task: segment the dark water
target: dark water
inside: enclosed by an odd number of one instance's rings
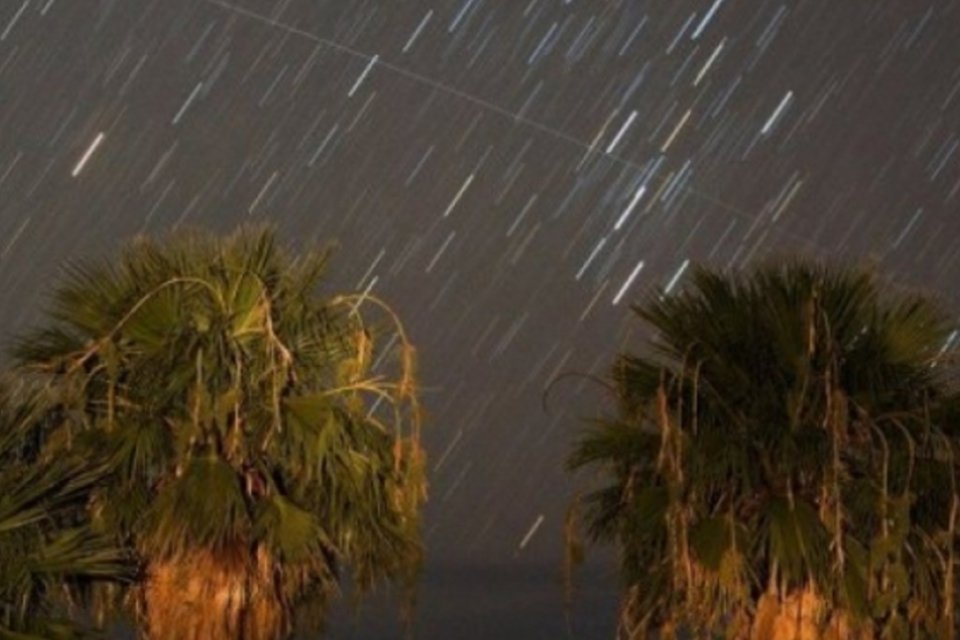
[[[616,579],[597,567],[588,567],[577,574],[574,600],[569,619],[565,613],[559,563],[557,567],[546,565],[521,565],[465,566],[433,569],[424,576],[421,587],[421,606],[418,610],[415,632],[417,638],[455,638],[459,640],[592,638],[609,638],[613,637],[616,602]],[[394,620],[381,616],[388,608],[374,605],[352,617],[342,612],[334,619],[328,637],[355,640],[371,640],[375,638],[401,638],[403,633]]]

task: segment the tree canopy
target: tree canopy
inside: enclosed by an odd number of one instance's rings
[[[363,592],[388,579],[410,586],[420,560],[419,509],[425,495],[414,350],[397,318],[387,306],[371,296],[323,295],[320,289],[328,260],[328,252],[310,251],[296,254],[283,250],[270,230],[246,229],[224,239],[196,232],[160,241],[141,239],[127,246],[118,260],[72,264],[54,293],[48,324],[20,340],[14,350],[21,370],[42,380],[52,395],[56,421],[41,446],[51,456],[68,455],[93,460],[107,469],[110,479],[93,490],[89,509],[95,528],[136,550],[145,578],[132,599],[152,638],[275,638],[289,634],[298,611],[321,617],[346,575]]]
[[[624,638],[642,637],[654,629],[668,636],[680,628],[732,638],[951,638],[956,634],[957,454],[960,439],[954,371],[946,350],[950,326],[945,312],[927,296],[890,292],[871,272],[792,261],[735,274],[698,268],[683,291],[670,297],[657,291],[633,310],[654,332],[644,355],[621,354],[610,374],[617,405],[615,415],[595,421],[577,443],[569,460],[571,468],[594,467],[606,485],[584,496],[581,516],[592,540],[615,543],[620,552],[624,589],[619,630]],[[571,535],[574,559],[579,552],[579,539]]]

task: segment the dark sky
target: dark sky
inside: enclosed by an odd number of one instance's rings
[[[547,380],[567,369],[601,373],[616,349],[641,342],[642,330],[629,316],[628,304],[655,286],[681,287],[688,260],[735,267],[781,252],[878,262],[897,284],[956,293],[960,248],[960,1],[936,0],[0,0],[0,317],[9,335],[36,318],[45,288],[63,260],[111,252],[123,238],[188,225],[227,230],[246,222],[273,222],[291,242],[339,242],[330,288],[369,290],[395,303],[420,347],[426,397],[432,490],[425,528],[429,554],[420,602],[419,637],[528,639],[565,636],[558,582],[563,512],[574,488],[560,467],[572,437],[603,400],[587,383],[571,379],[556,386],[546,414],[540,400]],[[610,558],[585,572],[571,637],[609,637],[616,583]],[[374,602],[354,621],[338,619],[333,638],[396,637],[390,610]]]

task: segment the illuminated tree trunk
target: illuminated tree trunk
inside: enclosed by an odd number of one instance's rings
[[[147,640],[277,640],[287,636],[289,630],[281,596],[268,554],[261,548],[255,555],[242,548],[231,554],[215,554],[203,549],[165,561],[154,561],[150,565],[142,594],[143,637]]]
[[[811,586],[782,598],[772,591],[768,591],[759,601],[749,640],[871,640],[875,637],[868,623],[857,625],[851,624],[848,614],[841,611],[828,612],[824,601]]]
[[[825,640],[821,631],[825,614],[823,601],[812,588],[807,588],[782,597],[772,591],[765,593],[759,601],[750,640]]]

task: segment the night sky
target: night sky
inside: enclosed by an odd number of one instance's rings
[[[944,0],[0,0],[0,321],[8,337],[36,319],[47,288],[64,260],[108,254],[129,236],[195,226],[227,231],[242,223],[274,223],[290,243],[337,243],[328,289],[370,291],[395,304],[420,348],[432,490],[424,524],[428,558],[422,583],[417,630],[419,638],[500,638],[611,637],[616,599],[615,562],[597,556],[582,576],[577,604],[567,620],[559,584],[563,514],[576,485],[562,472],[563,459],[584,418],[604,409],[602,394],[584,379],[566,378],[553,387],[545,412],[542,397],[547,382],[563,371],[602,373],[617,349],[641,344],[644,330],[630,318],[629,305],[654,287],[680,288],[691,261],[734,268],[782,253],[876,262],[897,286],[921,286],[957,298],[960,245],[960,1]],[[354,617],[337,615],[332,638],[398,637],[392,610],[375,601]]]

